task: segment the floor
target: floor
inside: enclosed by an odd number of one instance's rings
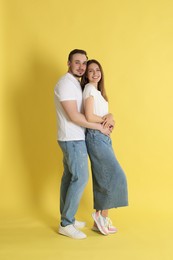
[[[118,228],[118,233],[107,236],[101,235],[91,230],[92,224],[91,212],[85,213],[83,209],[80,209],[77,215],[78,219],[87,221],[87,225],[83,230],[87,235],[87,239],[81,240],[76,240],[68,238],[57,233],[57,228],[59,221],[55,215],[39,213],[30,215],[26,214],[15,216],[10,215],[2,217],[0,221],[0,260],[9,260],[13,259],[18,260],[35,260],[50,260],[59,259],[63,260],[70,259],[114,259],[123,260],[127,259],[140,260],[173,260],[173,248],[172,244],[173,240],[173,235],[172,216],[169,211],[163,210],[149,209],[145,212],[140,209],[136,212],[132,205],[129,207],[116,210],[116,214],[111,211],[109,215]]]

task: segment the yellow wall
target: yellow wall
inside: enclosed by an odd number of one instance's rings
[[[0,209],[3,215],[7,211],[16,212],[26,212],[36,208],[40,210],[49,211],[55,214],[59,215],[59,185],[62,168],[62,154],[56,143],[56,126],[53,90],[57,80],[67,69],[66,63],[68,53],[75,48],[81,48],[87,50],[89,58],[96,58],[102,63],[105,73],[106,86],[110,103],[110,110],[115,116],[117,126],[112,136],[114,148],[118,158],[126,173],[128,179],[130,207],[126,212],[142,210],[153,212],[173,212],[171,198],[172,200],[173,168],[172,158],[173,150],[173,118],[172,113],[173,79],[172,75],[173,61],[173,2],[169,0],[133,0],[129,1],[99,0],[82,2],[78,0],[74,1],[40,0],[33,1],[21,0],[3,0],[2,5],[3,9],[2,37],[3,41],[0,46],[2,50],[3,60],[1,94],[1,124],[0,128],[1,154]],[[92,203],[91,180],[90,180],[81,203],[81,208],[92,209]]]

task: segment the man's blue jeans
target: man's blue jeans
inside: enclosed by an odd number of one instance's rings
[[[82,141],[58,141],[59,144],[63,153],[63,160],[64,170],[63,175],[61,180],[60,199],[61,226],[65,226],[74,223],[75,219],[75,215],[77,211],[79,204],[81,198],[85,187],[88,181],[88,156],[85,141],[81,140]]]

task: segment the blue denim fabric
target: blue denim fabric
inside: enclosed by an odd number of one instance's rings
[[[59,144],[63,153],[63,160],[64,170],[63,175],[61,180],[60,199],[61,224],[64,226],[74,223],[75,219],[75,215],[77,211],[81,197],[83,193],[85,187],[88,181],[88,156],[85,141],[58,141]]]
[[[93,182],[94,204],[94,209],[101,210],[119,207],[126,206],[128,205],[128,199],[127,184],[126,177],[118,161],[117,160],[112,147],[112,142],[110,137],[106,136],[99,131],[95,130],[87,129],[86,134],[86,142],[87,148],[91,163],[92,174]]]

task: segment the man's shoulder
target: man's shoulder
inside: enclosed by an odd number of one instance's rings
[[[61,84],[66,82],[70,82],[71,80],[68,73],[67,73],[63,75],[59,78],[59,79],[57,83],[57,84]]]
[[[72,85],[72,82],[68,76],[68,73],[66,73],[66,74],[60,77],[55,86],[55,92],[59,92],[59,90],[65,87],[70,85],[71,83]]]
[[[77,86],[75,85],[79,83],[77,81],[70,73],[66,73],[66,74],[60,77],[56,85],[56,87],[60,86],[69,85],[69,84],[75,86],[73,85]]]

